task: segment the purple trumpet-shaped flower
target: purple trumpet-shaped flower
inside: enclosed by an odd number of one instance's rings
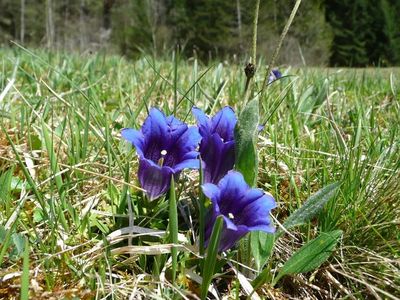
[[[184,123],[172,116],[166,117],[162,112],[155,108],[152,108],[140,131],[129,128],[125,128],[121,132],[122,137],[131,143],[135,147],[140,159],[139,164],[138,176],[141,186],[145,189],[150,200],[156,199],[163,194],[169,189],[171,178],[174,174],[176,178],[184,168],[199,168],[198,152],[195,150],[201,138],[197,127],[189,127]]]
[[[273,70],[272,70],[269,77],[268,84],[269,84],[278,79],[282,77],[282,74],[279,70],[275,69]]]
[[[228,171],[233,169],[235,158],[235,154],[234,147],[235,143],[234,138],[234,130],[237,120],[235,113],[231,107],[225,107],[218,112],[214,117],[210,118],[205,115],[203,111],[198,108],[194,107],[192,111],[197,120],[199,131],[202,137],[199,150],[203,162],[204,160],[204,183],[217,183]]]
[[[276,207],[275,199],[259,189],[251,188],[246,184],[242,174],[236,171],[231,171],[216,185],[207,183],[202,186],[203,193],[212,201],[212,206],[209,211],[207,218],[205,234],[205,241],[207,245],[213,226],[218,216],[222,215],[224,220],[224,225],[222,230],[219,251],[224,251],[234,246],[237,241],[250,231],[262,231],[270,233],[276,232],[269,215],[271,210]]]

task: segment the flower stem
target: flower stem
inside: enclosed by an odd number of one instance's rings
[[[257,51],[256,53],[257,45],[257,36],[258,18],[259,12],[260,0],[256,0],[255,10],[253,22],[253,28],[252,47],[252,56],[250,62],[252,62],[255,66],[256,64],[256,57]]]

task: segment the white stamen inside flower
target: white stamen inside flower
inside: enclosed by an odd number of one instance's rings
[[[229,220],[230,219],[234,219],[234,215],[232,213],[228,213]]]
[[[162,167],[164,163],[164,158],[167,153],[167,151],[165,150],[163,150],[159,153],[161,153],[161,156],[159,160],[158,161],[158,165]]]

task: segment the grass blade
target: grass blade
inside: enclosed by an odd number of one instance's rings
[[[210,240],[207,251],[207,255],[205,260],[203,272],[203,278],[201,286],[201,299],[206,299],[208,291],[208,288],[211,282],[212,278],[214,274],[216,262],[219,246],[220,238],[223,225],[223,216],[218,216],[213,227],[213,228]]]
[[[170,190],[169,209],[169,223],[170,239],[170,243],[174,244],[175,246],[178,242],[178,226],[177,203],[175,189],[175,185],[174,178],[172,175],[171,182]],[[172,262],[172,283],[174,283],[176,278],[177,268],[178,263],[177,260],[178,252],[177,250],[174,246],[171,250]]]
[[[199,178],[199,183],[200,181],[199,190],[199,198],[198,202],[199,212],[199,252],[201,256],[204,255],[204,244],[205,224],[205,219],[206,209],[204,203],[205,205],[205,196],[202,191],[201,186],[203,183],[203,171],[202,167],[201,158],[200,157]]]
[[[26,236],[25,241],[25,249],[23,259],[23,270],[21,280],[21,300],[28,300],[29,298],[29,240]]]

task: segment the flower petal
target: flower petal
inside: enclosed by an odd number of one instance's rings
[[[265,210],[269,211],[276,207],[276,205],[275,201],[273,197],[269,195],[267,195],[260,189],[253,188],[248,190],[243,198],[236,202],[236,207],[241,211],[247,206],[251,204],[256,201],[260,201],[263,205],[263,210]]]
[[[265,194],[261,189],[252,189],[246,183],[241,173],[234,171],[229,171],[220,181],[217,186],[210,183],[202,185],[203,191],[212,201],[213,207],[208,211],[205,235],[206,240],[208,239],[213,225],[218,215],[222,215],[224,219],[224,227],[221,234],[220,251],[224,251],[230,248],[249,231],[259,230],[272,233],[275,229],[270,217],[270,210],[277,206],[274,199],[271,195]]]
[[[197,159],[199,156],[199,152],[197,151],[192,151],[185,153],[182,158],[182,162],[183,160],[192,159]]]
[[[201,136],[197,127],[193,126],[191,126],[184,132],[176,142],[175,146],[179,152],[180,154],[184,154],[188,152],[193,151],[198,145],[202,137]]]
[[[143,151],[144,157],[151,160],[156,163],[161,157],[161,151],[166,150],[168,133],[169,129],[165,115],[162,112],[155,108],[152,108],[149,113],[149,115],[146,119],[142,127],[142,133],[145,139],[145,146]]]
[[[207,136],[211,134],[210,129],[211,131],[211,124],[209,119],[202,110],[196,107],[192,107],[192,112],[195,117],[197,121],[200,133],[203,137]]]
[[[277,230],[276,229],[272,222],[268,224],[264,224],[253,226],[248,227],[248,230],[251,231],[261,231],[269,233],[273,233]]]
[[[214,202],[218,204],[218,202],[220,195],[220,191],[219,187],[215,185],[210,183],[206,183],[201,186],[203,192],[208,198],[212,200],[213,204]]]
[[[269,77],[268,84],[269,84],[276,80],[277,79],[281,78],[282,77],[282,73],[279,70],[275,69],[271,71]]]
[[[147,140],[147,138],[155,138],[164,137],[167,133],[168,124],[165,116],[161,111],[155,108],[152,108],[142,127],[142,131]]]
[[[139,131],[131,128],[123,128],[121,132],[121,136],[126,140],[130,142],[136,149],[137,154],[142,157],[144,155],[143,150],[144,152],[144,138],[143,133]]]
[[[263,195],[263,196],[251,202],[242,209],[240,216],[238,220],[236,220],[236,224],[244,224],[251,230],[262,230],[268,232],[274,232],[274,227],[272,226],[272,222],[269,215],[271,210],[276,207],[276,203],[272,197],[268,195]]]
[[[169,187],[170,187],[171,177],[175,172],[169,167],[161,167],[156,164],[152,161],[144,158],[145,159],[140,159],[139,166],[138,175],[141,186],[145,189],[148,196],[151,201],[159,197],[168,191]]]
[[[274,69],[273,71],[272,69],[272,72],[276,79],[280,78],[281,76],[282,78],[282,74],[278,69]]]
[[[234,139],[234,129],[236,125],[237,122],[237,118],[232,108],[228,106],[226,106],[217,113],[211,120],[212,125],[211,128],[211,132],[214,133],[218,133],[223,140],[226,141],[230,141]]]
[[[224,218],[225,225],[228,230],[235,230],[235,232],[238,228],[230,219],[230,218],[224,215],[223,216],[223,220]]]
[[[228,171],[232,170],[235,162],[234,142],[232,141],[225,143],[220,138],[219,134],[214,134],[207,138],[203,138],[203,139],[200,145],[200,151],[202,160],[205,162],[204,173],[204,182],[209,182],[217,184],[222,177],[226,175]]]
[[[229,230],[225,225],[224,227],[221,234],[221,238],[219,246],[219,250],[220,252],[225,251],[233,247],[236,243],[239,240],[250,231],[244,226],[237,226],[237,230]]]
[[[178,119],[171,115],[166,118],[167,122],[169,128],[168,137],[164,137],[168,139],[170,143],[173,143],[179,139],[182,135],[188,128],[187,124],[184,123]],[[165,147],[169,148],[171,146],[170,144]]]
[[[221,211],[223,214],[231,212],[236,210],[238,200],[244,197],[246,193],[249,189],[249,187],[245,181],[242,174],[236,171],[229,171],[220,181],[218,185],[221,191],[220,199],[221,199],[220,203],[219,203]]]
[[[188,168],[189,169],[199,169],[200,165],[200,163],[199,159],[188,159],[179,163],[174,166],[173,167],[174,172],[179,172],[184,169]]]

